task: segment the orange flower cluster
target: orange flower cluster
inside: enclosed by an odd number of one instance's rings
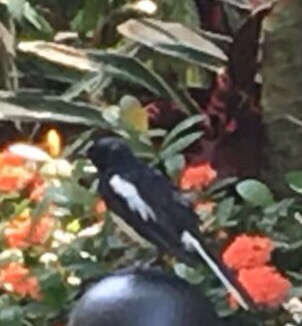
[[[184,190],[199,190],[203,189],[211,184],[217,176],[217,172],[214,170],[209,162],[200,162],[200,163],[188,165],[183,170],[180,177],[180,188]]]
[[[9,247],[18,248],[26,248],[32,245],[39,245],[44,243],[47,239],[55,224],[54,218],[48,215],[43,216],[36,221],[33,221],[29,213],[29,210],[25,210],[21,215],[8,222],[4,229],[4,238],[6,243]]]
[[[11,262],[1,268],[0,273],[0,286],[4,289],[22,296],[29,296],[34,299],[39,300],[41,299],[41,295],[38,281],[36,277],[30,275],[29,270],[21,264],[16,262]]]
[[[273,249],[273,242],[268,238],[260,236],[249,236],[244,234],[237,237],[224,252],[222,256],[224,263],[230,268],[236,271],[238,280],[256,304],[266,307],[275,307],[282,303],[286,297],[292,284],[278,272],[275,267],[268,265],[271,258],[271,253]],[[231,298],[231,305],[234,306],[234,302]]]
[[[232,269],[236,270],[240,270],[242,268],[250,268],[262,266],[271,260],[271,253],[273,249],[273,245],[272,241],[268,238],[260,236],[254,236],[252,237],[244,234],[235,238],[235,239],[228,248],[224,251],[223,255],[223,259],[227,266]]]
[[[0,154],[0,191],[5,192],[9,192],[22,190],[32,181],[34,174],[29,170],[24,168],[24,163],[25,163],[23,159],[13,154],[8,151],[5,151]]]
[[[282,303],[288,293],[291,285],[290,282],[279,273],[278,272],[275,267],[266,265],[247,269],[240,269],[238,273],[238,280],[244,287],[253,299],[256,304],[269,306],[271,307],[275,307]]]
[[[34,201],[39,201],[42,197],[46,188],[44,180],[34,171],[26,166],[24,159],[18,156],[7,151],[3,151],[0,155],[0,192],[7,192],[20,191],[28,188],[29,194],[29,198]]]

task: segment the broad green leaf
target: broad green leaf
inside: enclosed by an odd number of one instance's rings
[[[294,191],[300,194],[302,194],[302,170],[295,170],[297,171],[292,171],[286,174],[286,179],[288,183],[290,188]]]
[[[108,13],[110,1],[89,0],[84,2],[84,6],[82,10],[80,10],[72,22],[72,27],[78,31],[82,33],[86,32],[90,30],[94,30],[96,27],[97,23],[99,19],[104,19]]]
[[[93,58],[103,63],[109,67],[106,66],[107,71],[115,77],[122,79],[129,80],[133,82],[141,85],[148,89],[156,95],[159,96],[167,96],[168,92],[167,91],[168,85],[165,85],[165,82],[157,75],[145,66],[137,59],[130,56],[114,53],[109,53],[102,51],[89,51]]]
[[[89,52],[94,59],[103,63],[105,71],[113,76],[113,77],[131,82],[144,87],[153,93],[157,96],[171,99],[179,104],[180,108],[187,113],[198,111],[198,106],[186,93],[178,89],[174,89],[172,85],[165,82],[163,78],[148,68],[139,60],[128,55],[107,52],[94,50]]]
[[[61,276],[57,271],[51,270],[44,270],[41,274],[39,278],[41,287],[43,292],[43,301],[44,301],[50,305],[55,307],[59,307],[66,303],[67,297],[67,291],[63,280]]]
[[[50,24],[45,20],[43,16],[42,17],[28,1],[24,5],[23,12],[24,18],[34,26],[37,30],[46,34],[50,35],[54,32]]]
[[[157,137],[161,138],[166,136],[167,132],[166,130],[162,129],[151,129],[150,131],[149,129],[147,133],[148,137],[153,138],[157,138]]]
[[[61,97],[64,100],[69,101],[77,97],[83,92],[85,91],[90,94],[97,89],[99,93],[100,92],[101,92],[104,87],[108,86],[111,82],[111,78],[107,76],[104,72],[100,70],[99,72],[92,72],[88,73],[79,81],[72,84],[70,88],[67,89]]]
[[[4,308],[0,307],[0,325],[3,326],[22,326],[23,324],[23,322],[22,322],[24,318],[23,313],[21,306],[17,305],[12,305]]]
[[[18,93],[0,92],[0,104],[1,108],[0,115],[0,120],[19,121],[54,121],[87,125],[94,126],[105,127],[106,125],[98,107],[82,102],[66,102],[57,97],[45,96],[33,93],[32,94],[23,92]]]
[[[215,181],[206,191],[206,194],[210,195],[215,193],[216,192],[221,191],[225,188],[227,187],[234,186],[234,185],[238,180],[238,178],[236,177],[229,177],[224,179]]]
[[[9,0],[8,2],[7,0],[7,5],[9,13],[11,14],[13,18],[20,22],[22,22],[21,21],[23,17],[23,12],[26,1],[24,0]]]
[[[174,270],[176,274],[177,275],[181,278],[186,280],[187,281],[192,284],[200,284],[204,279],[204,275],[199,270],[191,268],[186,265],[181,263],[177,263],[174,267]]]
[[[183,155],[181,154],[177,154],[174,156],[168,157],[164,162],[165,167],[168,174],[171,178],[176,178],[185,165],[185,159]]]
[[[264,214],[271,215],[276,215],[286,217],[288,214],[289,209],[292,207],[295,202],[295,199],[291,199],[284,199],[279,202],[278,202],[266,207],[264,210]]]
[[[226,226],[228,223],[228,221],[232,215],[233,210],[235,201],[234,198],[227,198],[220,202],[216,210],[216,218],[218,223],[222,226]]]
[[[159,157],[164,160],[176,154],[181,152],[197,140],[203,135],[203,132],[195,132],[181,138],[177,140],[173,143],[160,152]]]
[[[201,114],[197,115],[195,115],[191,116],[178,124],[177,126],[173,128],[165,138],[162,144],[162,148],[166,147],[167,145],[181,133],[186,130],[190,128],[194,125],[204,120],[205,117]]]
[[[70,208],[74,205],[80,205],[87,206],[91,207],[95,199],[95,196],[82,186],[76,183],[68,181],[64,181],[59,187],[50,187],[47,192],[46,196],[58,205]]]
[[[257,206],[262,206],[264,207],[273,204],[274,202],[273,194],[267,186],[261,182],[253,179],[248,179],[246,180],[241,182],[236,186],[236,190],[241,197],[246,201],[251,204]]]
[[[118,31],[125,36],[133,40],[164,54],[170,55],[183,60],[211,70],[218,71],[223,66],[228,59],[222,50],[207,38],[200,33],[194,31],[178,23],[164,22],[152,19],[137,20],[131,19],[124,23],[118,26]]]

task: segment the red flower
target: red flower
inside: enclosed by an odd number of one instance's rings
[[[217,172],[212,168],[210,163],[208,162],[199,162],[201,163],[193,164],[189,165],[184,168],[181,174],[180,181],[180,185],[181,189],[185,190],[192,189],[199,190],[204,188],[211,184],[213,181],[217,176]]]
[[[4,229],[4,237],[6,242],[9,247],[18,248],[26,248],[32,245],[39,245],[44,243],[47,239],[54,225],[54,219],[47,215],[43,216],[35,222],[33,222],[30,216],[28,211],[25,212],[11,221],[7,223]]]
[[[249,268],[261,266],[265,264],[269,261],[271,257],[271,253],[273,249],[273,243],[269,238],[260,236],[249,236],[244,234],[235,238],[235,240],[228,246],[224,252],[222,257],[225,264],[230,268],[235,270],[239,270],[242,268]]]
[[[29,296],[40,301],[41,297],[38,280],[33,276],[31,276],[29,270],[21,264],[16,262],[11,262],[1,268],[0,273],[0,286],[5,289],[9,289],[10,291],[23,296]]]
[[[263,266],[254,268],[246,269],[241,269],[238,274],[238,280],[246,290],[256,304],[263,305],[269,307],[275,307],[282,303],[288,294],[291,284],[288,279],[284,278],[274,267],[270,266]]]

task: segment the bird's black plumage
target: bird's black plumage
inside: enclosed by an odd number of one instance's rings
[[[88,155],[99,171],[100,180],[99,185],[99,191],[109,208],[123,219],[142,236],[162,249],[174,255],[190,265],[200,263],[200,255],[204,258],[216,274],[223,274],[219,276],[225,284],[229,282],[229,291],[232,286],[232,291],[243,306],[247,309],[248,297],[241,288],[240,294],[235,288],[239,287],[229,273],[223,264],[212,255],[206,247],[198,229],[198,217],[176,187],[163,175],[159,171],[148,166],[134,156],[127,144],[121,139],[114,137],[99,138],[90,149]],[[209,258],[204,256],[204,251]],[[226,277],[226,282],[221,278]]]

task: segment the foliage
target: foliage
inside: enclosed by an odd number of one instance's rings
[[[137,238],[120,224],[98,196],[95,173],[85,154],[92,138],[98,131],[118,134],[126,140],[136,155],[152,166],[162,170],[185,193],[199,217],[201,231],[207,243],[221,256],[237,236],[266,238],[272,243],[269,265],[261,266],[260,274],[268,271],[292,286],[288,297],[297,300],[301,297],[302,208],[301,203],[302,176],[298,143],[283,134],[300,135],[299,105],[300,75],[292,72],[299,68],[300,58],[299,46],[301,17],[298,1],[280,1],[271,10],[269,1],[243,0],[203,1],[204,11],[198,12],[198,1],[159,0],[157,13],[150,14],[137,9],[135,1],[120,0],[100,1],[83,0],[63,1],[12,0],[0,2],[0,117],[16,134],[13,139],[4,139],[3,145],[21,139],[46,149],[42,141],[43,129],[54,125],[64,136],[64,148],[59,157],[35,162],[12,156],[3,149],[0,153],[0,240],[0,325],[54,326],[67,321],[69,311],[91,282],[118,268],[147,260],[155,256],[151,247],[138,245]],[[195,270],[167,256],[162,264],[167,269],[194,284],[199,284],[224,319],[238,319],[241,325],[261,325],[298,324],[297,317],[287,304],[271,307],[267,301],[256,313],[242,313],[230,305],[226,293],[205,265]],[[261,120],[259,101],[263,104],[266,127],[272,147],[265,148],[268,160],[277,171],[264,167],[261,179],[248,169],[251,147],[250,138],[258,138],[258,130],[253,123]],[[265,38],[261,71],[259,67],[258,56],[261,21],[265,17],[263,30]],[[279,119],[281,113],[296,129],[285,127]],[[261,73],[263,78],[262,95],[257,92],[260,86],[255,81]],[[287,198],[275,190],[277,182],[287,193]],[[243,162],[243,173],[237,170],[237,162]],[[290,162],[285,170],[279,160]],[[231,168],[225,173],[231,155]],[[292,155],[285,155],[284,149],[291,151]],[[221,156],[223,167],[219,166]],[[274,127],[276,117],[278,126]]]
[[[263,85],[262,102],[264,110],[264,117],[268,122],[269,146],[266,151],[266,156],[269,161],[268,168],[264,172],[268,181],[277,177],[280,173],[284,174],[291,169],[299,169],[301,165],[300,156],[300,146],[299,146],[301,123],[301,99],[299,89],[302,81],[300,75],[293,72],[301,69],[301,47],[297,46],[300,42],[300,33],[302,18],[302,12],[299,1],[292,1],[289,6],[283,1],[276,5],[270,16],[267,17],[264,22],[264,32],[266,37],[266,41],[263,53],[263,66],[262,70],[263,80]],[[282,184],[276,182],[276,188],[284,194],[285,190]]]

